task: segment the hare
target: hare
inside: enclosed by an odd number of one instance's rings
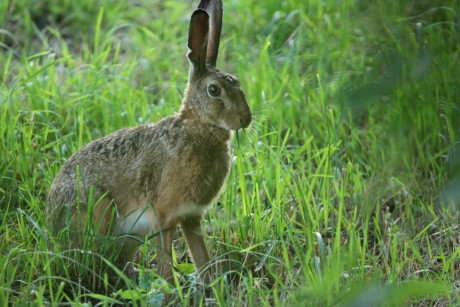
[[[209,258],[201,230],[201,219],[206,209],[218,196],[229,173],[231,157],[229,144],[234,130],[249,127],[252,115],[239,81],[236,77],[218,70],[216,66],[222,22],[222,0],[203,0],[192,14],[189,27],[187,56],[190,64],[188,83],[179,113],[165,118],[156,123],[122,129],[89,143],[71,156],[56,176],[48,195],[47,218],[49,228],[56,233],[64,229],[73,229],[78,235],[90,221],[100,236],[115,236],[120,252],[117,261],[122,265],[133,260],[140,240],[151,234],[156,234],[158,272],[169,282],[173,273],[171,265],[172,237],[175,227],[179,224],[185,237],[196,269],[203,269]]]

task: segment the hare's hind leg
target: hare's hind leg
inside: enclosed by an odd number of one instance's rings
[[[172,222],[164,222],[153,228],[156,236],[157,271],[167,282],[172,283],[173,281],[172,253],[172,242],[173,234],[175,229],[176,223]]]
[[[118,241],[121,248],[120,263],[124,265],[128,262],[133,260],[137,252],[138,248],[146,237],[153,233],[155,238],[156,247],[157,271],[167,282],[172,282],[172,263],[171,259],[172,245],[172,236],[177,222],[173,219],[169,219],[150,205],[143,207],[137,206],[137,202],[127,205],[117,223],[114,235],[118,236]]]

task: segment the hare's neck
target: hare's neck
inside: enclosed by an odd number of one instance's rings
[[[201,121],[198,116],[195,115],[192,109],[187,108],[183,106],[177,116],[180,119],[187,123],[186,128],[194,134],[204,136],[211,136],[216,139],[222,142],[226,142],[230,141],[233,135],[232,131],[224,128]]]

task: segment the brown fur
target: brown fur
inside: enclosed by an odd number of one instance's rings
[[[247,127],[251,121],[251,113],[237,78],[228,74],[220,72],[212,65],[206,62],[207,38],[209,30],[209,16],[207,12],[220,11],[199,9],[192,16],[189,35],[189,58],[191,65],[187,87],[180,112],[156,123],[120,130],[90,143],[69,158],[56,177],[48,197],[48,225],[56,232],[68,226],[76,233],[81,233],[89,218],[101,235],[120,236],[118,242],[121,252],[118,261],[121,265],[133,259],[137,249],[137,241],[123,236],[127,234],[143,238],[152,233],[162,233],[156,237],[158,266],[160,273],[168,280],[172,275],[170,260],[172,244],[172,230],[177,224],[181,225],[194,262],[197,268],[202,268],[209,258],[201,232],[201,219],[205,210],[219,194],[229,172],[231,158],[229,144],[233,130]],[[217,98],[208,93],[211,84],[217,85],[221,92]],[[221,5],[220,1],[204,1],[206,5]],[[217,49],[212,53],[217,55]]]

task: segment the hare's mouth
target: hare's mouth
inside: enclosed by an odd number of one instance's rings
[[[247,114],[244,115],[246,116],[242,116],[241,119],[242,127],[240,128],[248,128],[252,121],[252,115],[250,112]]]
[[[235,130],[244,128],[248,128],[252,121],[252,115],[250,110],[249,107],[241,113],[238,117],[239,124],[237,129],[233,129]]]

